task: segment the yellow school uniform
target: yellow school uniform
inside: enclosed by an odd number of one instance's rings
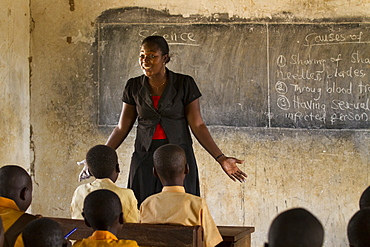
[[[138,221],[139,212],[137,208],[137,201],[135,195],[131,189],[122,188],[117,186],[113,181],[108,178],[102,179],[97,179],[91,183],[84,184],[79,186],[75,191],[73,195],[71,204],[70,208],[72,219],[83,219],[82,215],[83,207],[84,200],[87,195],[93,191],[101,189],[106,189],[115,192],[121,200],[123,215],[124,213],[124,221],[128,223],[137,223]]]
[[[185,193],[184,187],[180,186],[164,186],[161,193],[155,194],[147,198],[140,206],[140,223],[163,224],[178,224],[191,226],[200,225],[203,227],[205,244],[206,247],[214,246],[221,242],[222,238],[214,221],[210,213],[207,205],[205,199],[191,194]]]
[[[4,197],[0,197],[0,215],[3,221],[4,233],[17,221],[19,217],[25,213],[24,211],[21,211],[13,200]],[[20,234],[17,239],[15,243],[14,247],[22,247],[24,246],[22,236],[22,234]]]
[[[91,236],[86,239],[79,240],[74,243],[72,247],[101,247],[110,246],[114,247],[117,246],[134,247],[138,247],[138,245],[136,241],[132,240],[119,240],[115,235],[108,231],[105,231],[97,230]]]

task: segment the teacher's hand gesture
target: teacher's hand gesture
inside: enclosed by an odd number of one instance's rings
[[[237,159],[236,158],[223,156],[218,159],[218,161],[220,164],[225,173],[234,181],[238,180],[240,182],[245,182],[247,177],[247,174],[242,171],[238,168],[237,164],[241,164],[245,161]]]

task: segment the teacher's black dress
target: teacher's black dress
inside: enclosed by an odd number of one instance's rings
[[[185,106],[200,97],[201,94],[193,78],[189,76],[173,72],[167,69],[168,82],[158,103],[158,110],[155,109],[151,98],[148,78],[144,75],[129,79],[126,84],[122,99],[123,102],[135,106],[138,116],[138,121],[134,152],[131,160],[128,185],[134,192],[139,204],[146,198],[151,195],[161,191],[163,186],[158,178],[153,175],[153,153],[158,147],[167,143],[176,144],[182,147],[185,151],[190,170],[185,179],[184,185],[186,192],[200,196],[198,170],[192,146],[192,141],[187,120],[185,114]],[[156,127],[160,121],[168,139],[162,140],[152,140],[153,135]]]

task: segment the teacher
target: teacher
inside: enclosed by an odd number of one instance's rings
[[[153,152],[160,146],[168,143],[177,144],[185,150],[190,172],[186,176],[184,185],[186,192],[200,196],[198,170],[192,146],[192,141],[189,127],[198,141],[221,166],[224,171],[232,180],[245,181],[247,175],[237,167],[237,163],[241,164],[244,161],[234,158],[225,156],[215,143],[201,117],[199,98],[201,94],[193,78],[189,76],[173,72],[166,68],[166,64],[170,61],[169,48],[165,39],[160,36],[149,36],[142,41],[139,59],[140,66],[143,72],[141,76],[129,79],[125,87],[122,98],[123,104],[119,122],[107,140],[106,145],[117,149],[129,134],[136,120],[138,121],[134,152],[131,161],[128,183],[128,188],[132,189],[140,205],[145,198],[162,190],[162,185],[159,179],[153,175]]]

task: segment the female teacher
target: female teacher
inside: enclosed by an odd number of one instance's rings
[[[229,177],[233,180],[243,182],[247,175],[237,167],[236,163],[240,164],[244,161],[234,158],[225,156],[215,143],[201,117],[199,98],[201,94],[193,78],[189,76],[172,72],[166,68],[166,64],[170,61],[168,44],[162,36],[149,36],[143,40],[140,51],[139,62],[144,75],[129,79],[125,87],[122,98],[123,104],[119,122],[105,144],[116,150],[125,139],[131,130],[137,118],[138,121],[135,148],[131,161],[128,185],[134,192],[139,204],[147,197],[162,190],[161,181],[153,175],[153,152],[160,146],[168,143],[177,144],[185,150],[190,170],[185,179],[185,186],[186,192],[200,196],[198,171],[192,145],[192,141],[188,126],[201,145],[212,155]]]

